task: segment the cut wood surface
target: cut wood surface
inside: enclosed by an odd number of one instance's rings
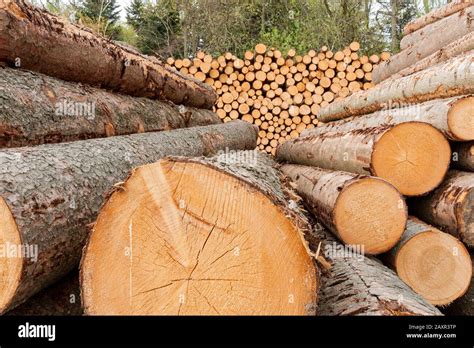
[[[474,25],[472,22],[474,18],[474,6],[468,6],[450,15],[407,35],[402,38],[400,42],[400,47],[402,51],[410,48],[411,47],[425,45],[434,52],[445,45],[474,30]],[[474,5],[472,1],[470,5]]]
[[[473,141],[469,142],[455,143],[452,146],[453,150],[453,154],[452,165],[456,168],[467,171],[474,172],[474,142]]]
[[[111,93],[85,85],[66,82],[37,73],[0,67],[0,147],[13,147],[72,141],[93,138],[164,130],[221,123],[220,118],[210,110],[175,105],[166,102]]]
[[[416,31],[430,24],[438,21],[457,12],[474,4],[474,0],[453,0],[444,6],[433,10],[423,16],[420,17],[413,20],[406,25],[403,30],[404,35],[407,35]]]
[[[446,308],[445,312],[450,315],[461,315],[474,316],[474,276],[471,280],[471,283],[466,293],[460,298],[455,301],[450,305]],[[474,269],[474,252],[471,251],[470,256],[471,256],[472,266]]]
[[[311,228],[297,210],[292,209],[271,158],[256,151],[247,151],[217,156],[212,159],[173,157],[136,169],[123,185],[123,189],[115,192],[101,210],[81,261],[81,291],[86,314],[179,315],[292,315],[314,314],[318,287],[317,270],[303,235]]]
[[[186,155],[191,156],[210,155],[229,149],[255,149],[257,132],[253,126],[243,121],[237,121],[232,123],[175,130],[79,141],[70,143],[43,145],[32,147],[6,149],[0,152],[0,244],[23,250],[21,257],[0,258],[0,309],[0,313],[22,302],[32,295],[60,278],[77,265],[83,245],[88,234],[88,224],[92,223],[107,194],[114,185],[124,180],[134,167],[156,161],[167,155]]]
[[[352,116],[357,116],[389,108],[392,105],[407,105],[411,103],[418,103],[430,100],[474,93],[474,51],[469,51],[468,53],[451,59],[442,64],[437,65],[411,75],[397,79],[386,84],[379,84],[369,90],[355,93],[341,100],[332,103],[322,108],[318,114],[318,120],[325,122],[332,121]]]
[[[334,170],[340,170],[360,174],[377,176],[388,181],[398,189],[403,195],[410,196],[422,195],[432,190],[440,184],[448,168],[451,154],[449,144],[445,137],[439,131],[429,124],[420,122],[407,122],[392,126],[381,126],[337,132],[332,132],[301,137],[284,143],[277,149],[277,158],[281,161],[312,166]]]
[[[393,105],[393,108],[365,115],[351,117],[328,123],[318,127],[306,130],[302,134],[303,137],[309,135],[320,135],[329,132],[345,132],[357,130],[361,130],[373,127],[388,125],[394,125],[406,122],[415,121],[429,123],[443,133],[448,139],[452,140],[461,141],[474,140],[474,96],[469,95],[444,99],[437,99],[419,104],[404,106]]]
[[[293,180],[296,192],[302,197],[306,205],[316,218],[320,221],[342,241],[347,245],[352,245],[360,249],[367,254],[377,254],[388,251],[397,243],[404,230],[407,217],[407,209],[403,197],[391,184],[379,178],[358,175],[346,172],[325,170],[314,167],[287,164],[281,167],[282,172]]]
[[[438,227],[447,232],[451,233],[469,246],[474,247],[474,173],[455,170],[450,170],[442,184],[427,196],[418,198],[410,203],[410,210],[417,216],[425,221]]]
[[[446,305],[460,297],[467,291],[472,275],[472,266],[470,256],[464,245],[456,238],[433,227],[414,217],[409,217],[406,229],[401,239],[388,256],[390,262],[402,280],[429,302],[435,305]]]
[[[213,107],[217,97],[212,88],[194,79],[185,76],[169,68],[156,58],[142,55],[133,50],[128,49],[94,33],[88,29],[69,22],[44,10],[35,7],[22,0],[0,0],[0,60],[14,66],[39,72],[65,80],[89,84],[136,96],[169,100],[177,104],[209,109]]]
[[[6,315],[21,316],[78,316],[83,314],[80,296],[79,275],[77,270],[74,270],[56,283],[38,293],[32,297],[26,302],[6,313]]]
[[[382,82],[391,81],[398,78],[410,75],[446,61],[447,60],[474,49],[474,32],[471,32],[452,42],[426,57],[420,60],[417,56],[416,62],[410,65],[406,64],[403,60],[407,54],[413,55],[417,51],[414,49],[408,49],[390,58],[389,60],[382,62],[373,69],[372,78],[374,84],[378,84]],[[407,66],[404,68],[401,66]]]
[[[330,262],[330,267],[321,273],[321,287],[318,304],[318,315],[337,316],[362,315],[385,315],[389,316],[412,315],[443,315],[440,311],[417,294],[407,285],[391,270],[374,257],[366,256],[352,252],[339,243],[324,229],[320,226],[316,225],[314,230],[316,235],[324,244],[322,248],[324,257]]]

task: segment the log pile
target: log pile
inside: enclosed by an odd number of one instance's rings
[[[372,71],[379,63],[387,60],[390,56],[387,52],[377,55],[366,56],[359,53],[360,46],[359,42],[353,42],[343,50],[334,52],[325,46],[319,51],[311,50],[303,55],[298,55],[294,49],[289,50],[286,54],[274,48],[268,48],[263,44],[256,45],[254,50],[245,52],[244,57],[237,57],[229,52],[216,58],[199,51],[194,59],[176,59],[170,57],[167,61],[168,65],[213,87],[218,96],[215,111],[224,122],[237,119],[241,119],[259,126],[258,148],[274,155],[277,146],[287,140],[295,138],[304,130],[318,125],[316,114],[320,108],[360,90],[366,90],[372,87]]]

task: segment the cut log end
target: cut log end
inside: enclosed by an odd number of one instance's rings
[[[448,125],[451,132],[455,135],[458,140],[465,141],[474,140],[474,96],[469,96],[471,97],[462,98],[456,101],[449,111],[448,116]]]
[[[353,183],[345,188],[338,197],[334,210],[334,218],[340,238],[347,244],[363,246],[365,254],[377,254],[388,251],[397,243],[404,231],[407,217],[407,208],[401,195],[393,186],[382,180],[377,178],[364,178]]]
[[[427,230],[411,238],[401,246],[396,255],[395,267],[397,272],[401,279],[405,282],[415,291],[424,297],[426,300],[435,305],[447,305],[464,294],[467,290],[469,286],[472,274],[472,267],[469,254],[464,246],[457,238],[433,228],[432,230]]]
[[[315,265],[301,242],[300,231],[285,215],[283,210],[259,190],[234,176],[207,165],[179,159],[168,159],[136,169],[120,192],[115,192],[101,211],[85,252],[81,269],[83,300],[87,314],[160,314],[181,315],[306,314],[314,312],[317,284]],[[122,289],[117,289],[117,284],[123,284]]]
[[[372,170],[374,175],[381,177],[393,184],[404,196],[418,196],[427,193],[439,185],[447,172],[450,160],[450,145],[442,133],[429,124],[418,122],[407,122],[395,126],[383,134],[376,144],[372,156]]]

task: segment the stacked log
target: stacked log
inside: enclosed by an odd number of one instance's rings
[[[456,143],[453,144],[453,155],[452,164],[455,168],[467,171],[474,172],[474,141],[470,141],[472,142]]]
[[[236,119],[241,119],[259,126],[258,148],[274,155],[277,146],[287,140],[295,138],[305,129],[312,128],[318,124],[316,115],[320,108],[360,90],[366,90],[372,87],[372,69],[381,61],[388,60],[389,54],[385,52],[380,55],[359,55],[360,43],[354,42],[341,51],[333,52],[327,47],[322,47],[320,51],[311,50],[303,55],[297,55],[293,48],[285,54],[275,48],[268,48],[263,44],[258,44],[253,51],[247,51],[241,59],[230,52],[216,58],[199,51],[194,59],[175,59],[170,57],[167,61],[168,65],[213,87],[219,97],[214,109],[224,122]]]
[[[460,298],[455,301],[449,306],[446,308],[445,312],[450,315],[455,315],[460,316],[458,315],[473,316],[474,314],[474,276],[471,280],[471,284],[465,294]],[[474,269],[474,252],[471,252],[471,259],[473,264],[472,266]]]

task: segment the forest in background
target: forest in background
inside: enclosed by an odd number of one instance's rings
[[[177,58],[192,57],[200,50],[215,55],[231,52],[239,56],[260,42],[284,52],[291,48],[303,52],[326,45],[333,50],[341,49],[353,41],[360,41],[363,53],[370,54],[388,50],[394,53],[398,52],[403,26],[411,20],[445,4],[449,0],[231,0],[132,0],[126,10],[126,20],[121,20],[119,0],[33,0],[33,3],[88,27],[114,40],[126,43],[135,47],[144,53],[164,58],[172,56]]]

